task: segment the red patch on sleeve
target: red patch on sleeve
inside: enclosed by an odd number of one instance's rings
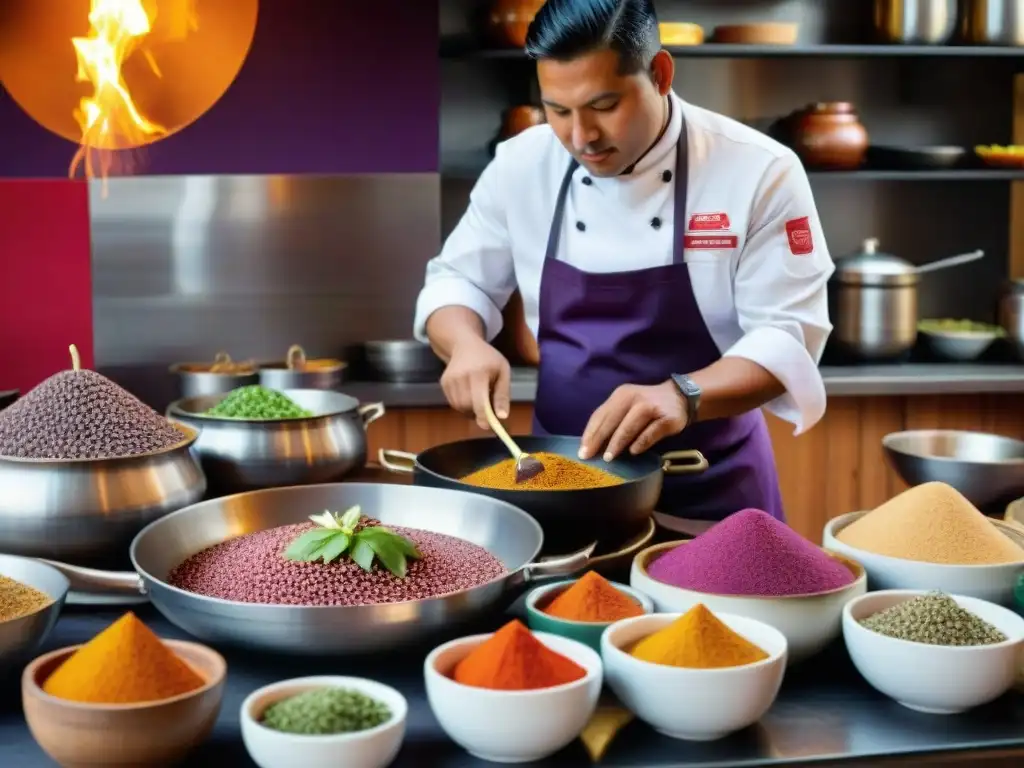
[[[812,234],[809,221],[809,217],[804,217],[790,220],[785,223],[785,227],[790,250],[793,255],[807,255],[812,253],[814,249]]]

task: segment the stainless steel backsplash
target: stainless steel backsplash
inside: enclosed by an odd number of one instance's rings
[[[104,192],[101,182],[90,182],[96,364],[142,395],[151,395],[150,378],[172,362],[210,359],[223,349],[236,358],[283,359],[289,344],[302,344],[310,355],[340,355],[347,344],[374,338],[405,338],[410,336],[414,302],[422,281],[425,262],[436,253],[440,242],[440,182],[436,173],[338,176],[192,176],[113,179]]]

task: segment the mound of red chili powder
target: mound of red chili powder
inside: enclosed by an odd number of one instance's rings
[[[850,570],[784,524],[761,510],[745,509],[730,516],[691,541],[680,545],[657,558],[646,568],[650,577],[663,583],[708,594],[759,596],[792,596],[829,591],[851,584],[856,577]]]

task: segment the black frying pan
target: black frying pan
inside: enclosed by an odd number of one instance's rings
[[[508,450],[498,438],[478,438],[437,445],[419,454],[390,450],[379,450],[379,462],[390,471],[412,473],[414,484],[425,486],[473,492],[505,501],[527,512],[539,522],[544,532],[544,552],[563,553],[573,551],[593,541],[612,542],[636,535],[647,523],[661,494],[663,474],[683,474],[703,472],[709,466],[703,455],[697,450],[674,451],[661,455],[652,451],[636,456],[624,455],[608,464],[598,458],[583,462],[604,469],[625,479],[621,485],[577,490],[498,490],[467,485],[458,479],[510,457]],[[578,438],[550,436],[546,437],[514,437],[520,448],[530,454],[549,452],[575,460],[581,442]]]

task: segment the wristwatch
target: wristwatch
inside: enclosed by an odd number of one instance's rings
[[[699,409],[702,392],[701,388],[688,376],[683,374],[672,374],[671,377],[674,383],[677,387],[686,404],[687,420],[688,425],[696,422]]]

